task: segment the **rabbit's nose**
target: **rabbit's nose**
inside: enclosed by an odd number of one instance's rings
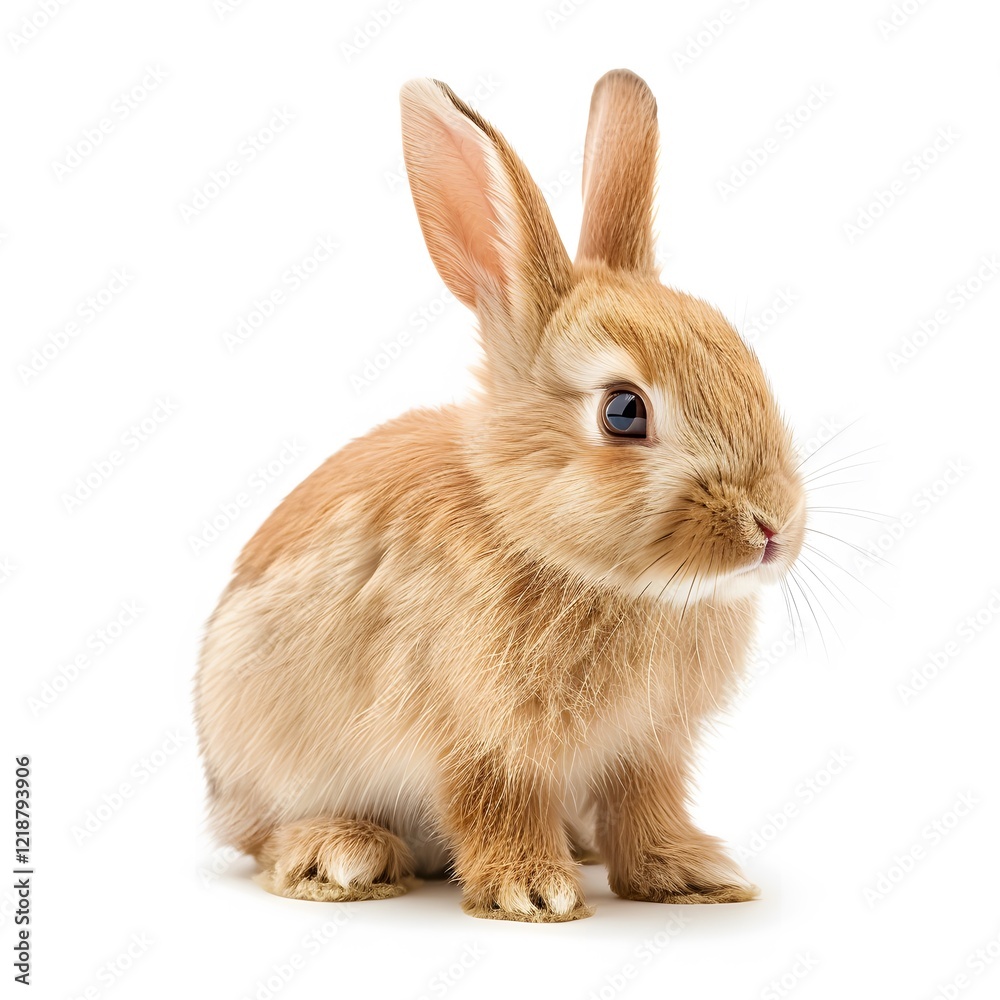
[[[765,540],[764,550],[760,562],[765,563],[769,562],[776,557],[778,548],[777,542],[774,542],[775,530],[755,515],[754,520]]]
[[[756,524],[768,542],[773,538],[775,531],[758,517],[754,518]]]

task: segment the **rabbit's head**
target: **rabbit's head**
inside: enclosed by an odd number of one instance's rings
[[[627,71],[613,71],[599,81],[593,94],[583,168],[584,215],[576,263],[570,261],[539,189],[504,138],[446,86],[433,80],[410,81],[402,90],[404,149],[411,189],[429,252],[446,285],[477,314],[485,357],[479,375],[481,393],[463,412],[468,458],[486,507],[512,545],[537,562],[622,591],[685,605],[693,600],[736,600],[781,575],[797,557],[805,529],[804,492],[792,440],[755,355],[724,317],[709,304],[661,285],[655,269],[652,221],[658,135],[655,100],[644,82]]]

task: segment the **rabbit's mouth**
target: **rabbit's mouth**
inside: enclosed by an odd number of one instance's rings
[[[751,562],[733,571],[734,576],[753,572],[763,567],[776,563],[782,556],[785,546],[784,544],[770,537]]]
[[[762,549],[760,553],[751,562],[732,571],[733,575],[741,575],[750,573],[762,567],[765,562],[771,561],[774,557],[768,557],[768,549]],[[768,546],[773,552],[776,547]]]

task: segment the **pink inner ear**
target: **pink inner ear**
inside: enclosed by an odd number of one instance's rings
[[[496,284],[501,282],[502,268],[496,241],[500,221],[493,202],[487,192],[491,192],[493,186],[484,152],[476,138],[448,131],[459,153],[453,174],[451,194],[455,219],[456,235],[473,265],[490,276]]]
[[[474,307],[483,287],[502,288],[507,284],[497,238],[502,223],[498,212],[496,183],[491,173],[489,158],[496,156],[486,135],[474,124],[454,109],[433,109],[424,107],[413,122],[413,134],[408,166],[413,194],[430,253],[439,272],[451,290],[468,306]]]

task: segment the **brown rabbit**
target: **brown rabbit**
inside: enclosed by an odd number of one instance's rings
[[[356,900],[399,895],[409,874],[453,873],[463,888],[465,911],[480,917],[557,922],[587,916],[575,856],[596,848],[616,894],[632,899],[680,903],[742,901],[757,894],[716,842],[693,825],[687,809],[692,756],[703,724],[734,690],[752,634],[758,589],[783,575],[800,550],[806,514],[791,439],[755,356],[716,309],[659,283],[654,267],[652,212],[658,138],[655,100],[641,79],[621,69],[603,76],[593,93],[583,175],[584,215],[577,261],[571,264],[539,189],[504,138],[446,86],[434,80],[409,81],[401,94],[404,149],[411,188],[428,249],[445,283],[477,316],[484,355],[478,396],[464,404],[407,413],[344,447],[290,494],[248,543],[207,630],[197,681],[197,717],[218,835],[260,860],[264,885],[277,894],[315,900]]]

